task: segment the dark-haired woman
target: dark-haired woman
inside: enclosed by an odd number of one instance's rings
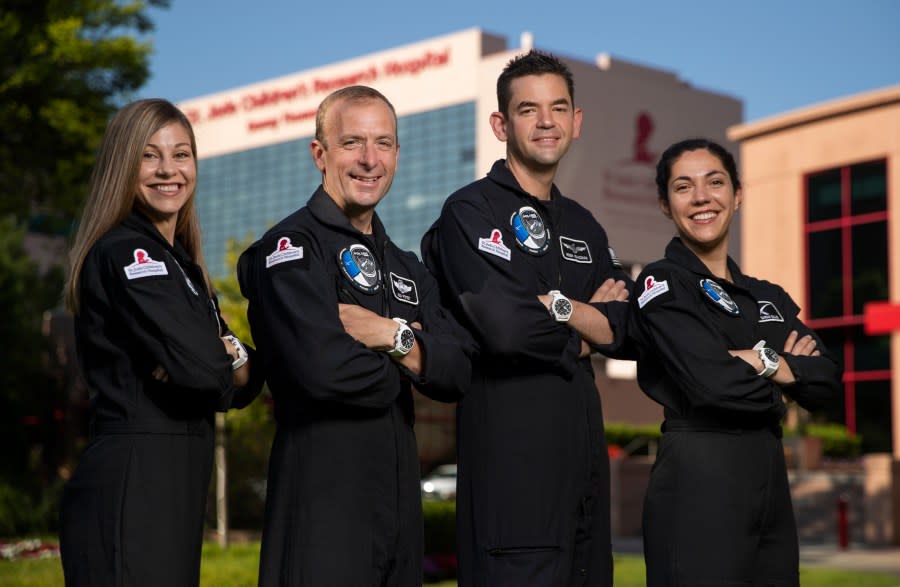
[[[809,409],[823,405],[839,391],[840,370],[818,337],[798,319],[799,308],[780,286],[745,275],[728,255],[728,231],[744,197],[733,156],[721,146],[703,138],[675,143],[664,152],[657,166],[658,203],[677,231],[662,259],[646,266],[636,283],[632,299],[633,334],[639,347],[638,380],[644,392],[664,407],[663,435],[645,499],[643,523],[648,586],[798,585],[798,541],[781,441],[781,421],[785,413],[785,395]]]

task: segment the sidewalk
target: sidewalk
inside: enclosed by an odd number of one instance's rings
[[[859,544],[851,544],[847,550],[840,550],[836,544],[810,545],[800,545],[800,561],[802,566],[815,567],[813,566],[858,571],[863,571],[894,574],[900,577],[900,548],[896,547],[884,548],[874,548]]]
[[[900,547],[877,549],[858,544],[851,544],[847,550],[839,550],[836,544],[800,544],[800,565],[808,567],[820,567],[856,571],[879,573],[894,574],[900,577]],[[629,538],[613,538],[613,552],[619,554],[642,554],[642,543],[640,538]]]

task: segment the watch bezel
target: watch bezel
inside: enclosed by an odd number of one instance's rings
[[[388,351],[389,356],[400,357],[407,355],[412,349],[415,343],[415,336],[411,328],[407,325],[406,321],[400,318],[391,318],[398,323],[398,327],[394,335],[394,348]]]
[[[780,357],[776,351],[769,347],[763,347],[758,349],[760,359],[763,364],[763,370],[757,374],[765,378],[770,378],[778,369],[780,365]]]
[[[574,310],[574,306],[569,298],[561,293],[559,290],[552,290],[548,293],[552,298],[549,307],[549,311],[552,317],[558,322],[567,322],[570,318]],[[560,311],[557,307],[558,303],[563,303],[568,309],[568,311]]]

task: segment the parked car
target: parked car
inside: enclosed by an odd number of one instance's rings
[[[437,467],[429,474],[421,480],[421,488],[423,498],[434,499],[455,499],[456,495],[457,469],[457,464],[445,464]]]

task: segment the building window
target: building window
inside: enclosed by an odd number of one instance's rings
[[[841,167],[808,175],[805,179],[806,202],[807,292],[808,324],[819,333],[828,349],[844,363],[844,396],[825,414],[829,419],[845,423],[849,430],[862,436],[863,448],[866,452],[891,451],[891,426],[885,415],[890,413],[890,368],[888,336],[867,336],[862,329],[865,303],[888,300],[888,226],[886,161],[880,160]]]
[[[306,203],[321,181],[321,174],[310,157],[308,146],[313,137],[302,138],[204,159],[199,164],[197,207],[203,230],[203,246],[208,268],[213,277],[232,275],[235,269],[226,260],[227,242],[232,238],[243,244],[252,241],[281,219]],[[377,211],[391,238],[398,247],[418,253],[421,236],[436,219],[447,196],[475,178],[475,102],[467,102],[430,111],[403,116],[398,121],[399,142],[402,146],[400,162],[389,194],[378,206]]]

